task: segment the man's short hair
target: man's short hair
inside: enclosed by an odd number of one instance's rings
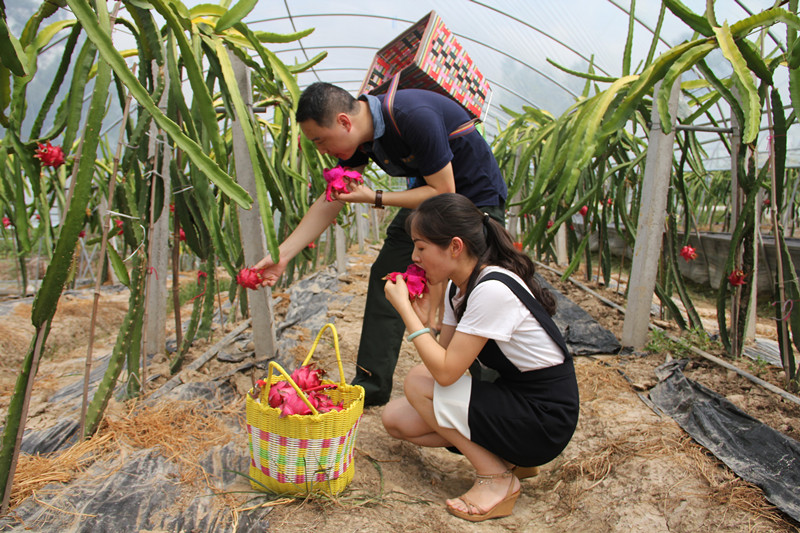
[[[296,121],[301,122],[311,119],[324,128],[331,126],[336,115],[340,113],[347,113],[352,114],[358,111],[357,100],[345,90],[329,83],[321,82],[316,82],[306,87],[299,100],[296,115]]]

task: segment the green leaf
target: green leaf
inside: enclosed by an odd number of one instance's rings
[[[52,23],[40,31],[36,36],[33,43],[33,47],[36,52],[37,53],[48,45],[57,34],[65,29],[73,27],[77,22],[74,20],[65,20]]]
[[[153,5],[149,2],[145,0],[126,0],[126,3],[134,6],[141,9],[148,10],[153,9]]]
[[[254,32],[255,36],[260,42],[273,43],[287,43],[296,41],[309,35],[316,29],[314,27],[290,34],[280,34],[262,31]]]
[[[248,39],[262,58],[265,63],[270,65],[273,70],[284,84],[291,96],[293,108],[295,109],[300,96],[300,91],[296,79],[286,66],[273,52],[262,46],[251,30],[244,24],[239,23],[236,28],[239,31]]]
[[[82,155],[77,173],[69,207],[62,223],[62,228],[52,258],[33,303],[31,314],[31,319],[34,326],[38,329],[53,317],[71,265],[79,233],[84,223],[86,206],[90,196],[96,156],[100,135],[100,126],[105,115],[111,76],[111,71],[107,63],[100,61],[96,83],[86,119],[81,151]]]
[[[178,17],[163,0],[153,0],[154,8],[164,17],[172,30],[180,51],[180,55],[194,96],[197,100],[196,108],[221,167],[226,164],[226,150],[220,137],[213,99],[205,82],[201,66],[198,59],[198,55],[193,50],[192,46],[183,32],[181,24]]]
[[[693,48],[708,42],[708,39],[699,39],[678,45],[659,56],[639,77],[637,81],[632,85],[626,96],[605,124],[603,128],[604,135],[609,135],[621,129],[635,110],[642,98],[651,90],[655,83],[665,75],[671,65],[687,52]]]
[[[304,72],[311,68],[315,66],[327,57],[328,53],[327,51],[323,51],[307,61],[296,65],[287,65],[288,70],[293,74]]]
[[[768,27],[778,22],[783,22],[787,25],[796,29],[800,29],[800,19],[794,14],[779,8],[772,8],[764,11],[737,22],[730,27],[730,31],[734,38],[738,39],[743,37],[750,33],[755,29],[761,27]]]
[[[212,4],[200,4],[189,9],[189,13],[192,20],[196,22],[198,18],[209,16],[221,17],[223,15],[227,12],[226,8],[220,5]]]
[[[586,79],[593,81],[602,82],[606,82],[610,83],[618,79],[614,77],[595,75],[597,74],[584,73],[579,71],[572,70],[557,63],[550,58],[546,58],[546,61],[554,66],[559,69],[565,72],[574,76]]]
[[[715,27],[714,31],[717,37],[717,41],[723,54],[733,67],[734,71],[734,82],[740,91],[741,105],[744,117],[742,141],[748,145],[756,140],[760,126],[761,111],[760,100],[758,92],[745,60],[735,43],[729,27],[725,22],[722,27]]]
[[[699,61],[717,47],[712,43],[707,43],[690,50],[683,55],[670,67],[662,81],[662,84],[657,99],[657,107],[661,121],[661,129],[666,134],[670,133],[672,129],[672,117],[670,116],[668,104],[673,86],[678,78],[685,72],[690,69]]]
[[[26,56],[17,38],[9,31],[4,18],[0,18],[0,63],[9,69],[15,76],[22,77],[26,76],[28,72]]]
[[[748,67],[758,78],[768,85],[773,85],[773,81],[772,72],[756,48],[755,44],[744,38],[742,38],[735,41],[741,54],[745,60]]]
[[[114,271],[116,276],[123,285],[130,288],[130,278],[124,262],[117,252],[112,246],[108,246],[107,250],[109,261]]]
[[[272,216],[271,203],[265,185],[265,181],[259,161],[257,147],[259,143],[254,134],[251,117],[238,87],[234,71],[226,49],[221,40],[215,39],[217,55],[225,82],[228,86],[230,96],[236,115],[237,121],[242,129],[248,150],[251,164],[255,173],[255,183],[260,215],[267,237],[269,250],[274,260],[280,259]]]
[[[227,195],[245,209],[252,207],[252,200],[248,194],[206,154],[200,146],[184,134],[179,126],[164,115],[135,76],[130,71],[124,59],[114,47],[109,34],[102,32],[96,23],[94,14],[86,0],[67,0],[70,7],[89,37],[95,44],[103,57],[131,92],[133,96],[161,127],[200,169],[213,182]]]
[[[692,29],[705,37],[709,37],[713,35],[713,30],[707,19],[703,16],[697,14],[692,11],[679,0],[664,0],[663,3],[673,14],[684,22]]]
[[[622,73],[624,77],[630,74],[631,57],[632,43],[634,34],[635,20],[635,0],[631,0],[629,11],[629,20],[627,37],[624,50],[623,58]]]
[[[36,140],[40,135],[42,126],[47,115],[63,83],[71,61],[72,55],[80,33],[80,26],[74,25],[71,33],[65,45],[61,61],[57,70],[50,88],[42,104],[31,129],[31,138]],[[66,126],[66,114],[62,114],[57,119],[51,132],[46,138],[52,138],[59,134],[62,130],[62,124]]]
[[[215,33],[221,33],[229,29],[235,25],[241,22],[243,18],[249,14],[257,4],[258,0],[239,0],[236,4],[218,19],[215,28]]]

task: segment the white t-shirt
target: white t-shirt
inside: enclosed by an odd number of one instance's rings
[[[564,356],[562,351],[522,302],[505,284],[497,280],[489,280],[477,285],[470,295],[468,305],[460,322],[456,321],[455,314],[449,298],[449,284],[445,294],[445,311],[443,324],[455,326],[457,331],[495,340],[498,346],[509,360],[522,372],[555,366],[564,362]],[[501,272],[509,275],[530,293],[525,283],[515,273],[500,267],[490,266],[483,269],[477,281],[490,272]],[[457,306],[463,297],[458,289],[453,299],[453,305]]]

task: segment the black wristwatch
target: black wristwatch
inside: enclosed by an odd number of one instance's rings
[[[382,199],[383,191],[381,190],[376,190],[375,193],[376,194],[375,198],[375,202],[373,206],[373,208],[378,209],[384,209],[383,202],[382,204]]]

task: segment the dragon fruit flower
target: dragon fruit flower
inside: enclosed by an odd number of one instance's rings
[[[323,177],[327,183],[326,194],[326,200],[330,202],[334,199],[332,195],[334,191],[338,193],[349,193],[347,186],[350,181],[354,181],[359,183],[363,183],[363,178],[359,172],[352,170],[347,170],[340,166],[323,170]]]

